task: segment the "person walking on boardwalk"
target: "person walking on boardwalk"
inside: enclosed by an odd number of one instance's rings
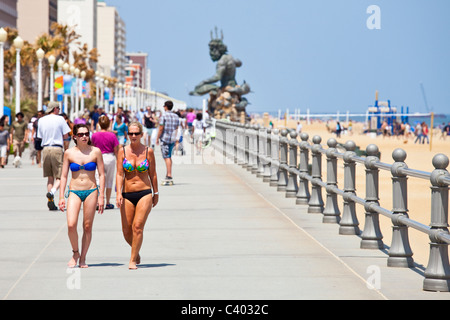
[[[113,132],[109,131],[110,125],[110,119],[104,115],[99,118],[99,125],[101,130],[96,132],[92,136],[92,144],[100,149],[102,153],[104,164],[105,176],[106,204],[105,209],[113,209],[114,205],[110,203],[112,189],[114,181],[116,166],[116,159],[118,150],[119,142],[116,135]]]
[[[33,122],[32,135],[32,143],[34,144],[34,148],[36,151],[36,163],[40,166],[38,167],[42,167],[41,160],[41,154],[43,149],[42,146],[42,139],[37,139],[37,135],[39,120],[41,118],[46,114],[43,110],[39,110],[37,114],[37,119]]]
[[[3,169],[6,164],[6,156],[9,151],[10,140],[10,136],[8,131],[4,129],[4,124],[1,120],[0,123],[0,167]]]
[[[172,160],[171,158],[173,150],[174,149],[177,137],[177,130],[179,126],[179,117],[172,111],[173,107],[173,102],[169,100],[164,103],[164,107],[165,113],[161,116],[159,129],[156,143],[158,144],[161,143],[161,147],[162,155],[166,165],[166,180],[173,180],[172,171]]]
[[[42,154],[42,158],[43,176],[47,178],[47,187],[48,209],[56,211],[58,209],[54,203],[54,196],[60,185],[61,172],[63,163],[64,145],[64,139],[67,139],[71,130],[62,116],[59,115],[60,109],[58,102],[50,102],[46,110],[46,116],[39,119],[37,138],[42,140],[41,145],[43,147]]]
[[[29,132],[27,123],[24,119],[24,113],[20,112],[16,114],[17,121],[12,122],[10,130],[11,139],[13,146],[14,157],[18,156],[21,157],[23,152],[25,148],[25,144],[28,138]]]
[[[69,169],[72,173],[72,176],[67,194],[68,199],[67,206],[67,216],[68,232],[73,254],[67,265],[72,268],[78,264],[80,268],[87,268],[86,257],[92,238],[92,229],[95,211],[98,204],[98,213],[102,215],[104,208],[104,200],[105,178],[102,154],[100,149],[91,145],[89,127],[84,124],[79,124],[74,126],[73,131],[73,135],[75,146],[67,150],[64,155],[63,170],[62,168],[59,208],[63,212],[66,208],[66,204],[64,196],[65,188],[67,184]],[[79,250],[77,226],[80,209],[83,203],[83,235],[81,243],[81,254]],[[98,170],[99,178],[99,185],[97,185],[95,173]]]
[[[129,133],[130,144],[119,149],[117,163],[117,172],[116,179],[117,193],[116,202],[118,207],[120,208],[123,234],[126,241],[131,247],[131,255],[129,263],[129,270],[136,270],[141,261],[139,253],[143,242],[143,233],[146,222],[152,208],[157,205],[159,198],[156,168],[155,161],[154,150],[144,145],[140,141],[143,135],[143,126],[138,122],[131,122],[129,126]]]
[[[150,107],[147,107],[147,114],[143,114],[143,123],[146,129],[146,134],[147,140],[146,142],[147,146],[152,146],[150,147],[154,148],[153,139],[152,140],[153,132],[156,127],[156,120],[154,116],[153,112]]]
[[[116,135],[118,139],[120,145],[124,145],[126,140],[127,140],[127,133],[128,129],[127,125],[123,122],[122,121],[122,117],[121,115],[117,115],[116,117],[116,121],[114,123],[113,127],[113,131]]]
[[[202,113],[198,112],[200,113],[197,113],[196,118],[193,122],[193,135],[194,143],[196,150],[196,155],[200,155],[201,154],[203,138],[205,133],[206,128]]]

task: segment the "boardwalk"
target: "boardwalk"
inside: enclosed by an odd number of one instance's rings
[[[87,261],[89,269],[67,269],[66,264],[71,254],[66,228],[65,215],[60,212],[51,212],[47,210],[45,181],[39,168],[32,166],[26,153],[22,168],[16,170],[11,164],[0,172],[0,298],[8,300],[23,299],[125,299],[182,300],[239,300],[356,299],[378,300],[391,299],[450,299],[450,293],[430,293],[422,290],[424,268],[400,269],[386,267],[386,252],[359,249],[360,239],[355,236],[338,236],[338,225],[321,224],[321,215],[307,213],[307,207],[295,206],[295,200],[289,199],[249,172],[234,164],[218,164],[208,159],[205,164],[190,155],[175,158],[174,176],[176,185],[172,187],[160,187],[160,203],[152,212],[146,227],[143,247],[141,251],[142,263],[137,271],[128,271],[129,248],[122,237],[119,209],[109,210],[94,220],[94,235]],[[165,170],[160,153],[156,150],[158,175],[163,178]],[[367,283],[377,284],[377,289],[369,288]]]

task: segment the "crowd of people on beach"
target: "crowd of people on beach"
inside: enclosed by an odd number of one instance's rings
[[[32,164],[42,168],[43,177],[47,179],[47,189],[46,200],[49,211],[66,211],[69,237],[72,249],[72,257],[68,263],[69,267],[87,268],[86,257],[92,238],[92,226],[96,210],[100,215],[106,210],[116,208],[111,202],[113,190],[116,194],[116,206],[120,209],[123,235],[132,250],[128,269],[135,270],[141,261],[139,252],[143,239],[143,230],[149,213],[159,200],[158,183],[155,161],[154,148],[159,145],[166,168],[165,181],[173,181],[172,170],[172,156],[176,151],[184,155],[183,136],[187,136],[196,144],[205,130],[202,112],[191,109],[174,111],[173,101],[166,101],[163,106],[164,112],[147,107],[146,111],[130,112],[119,107],[116,113],[106,113],[103,108],[95,106],[92,111],[85,110],[72,121],[60,109],[60,103],[50,102],[27,122],[22,112],[16,113],[14,122],[6,115],[0,118],[0,165],[3,169],[8,163],[9,156],[13,155],[13,166],[20,167],[24,151],[29,148]],[[83,233],[80,250],[77,228],[79,214],[83,205]],[[59,203],[55,203],[55,197],[59,195]]]
[[[433,130],[431,130],[426,122],[416,122],[415,125],[411,125],[407,122],[394,121],[393,123],[389,123],[387,120],[383,120],[379,129],[369,130],[367,123],[364,123],[361,133],[366,134],[372,132],[385,138],[394,137],[405,140],[414,140],[414,143],[425,144],[425,143],[430,144],[430,134],[439,135],[440,140],[446,140],[449,135],[450,137],[450,122],[447,124],[443,123]],[[340,138],[342,134],[351,135],[353,134],[353,129],[352,120],[348,121],[347,128],[337,120],[333,127],[332,121],[326,121],[326,127],[328,132],[336,134],[336,138]]]
[[[425,141],[428,145],[430,142],[430,135],[434,134],[435,135],[439,134],[439,138],[445,140],[447,136],[450,136],[450,121],[446,126],[444,122],[436,128],[436,130],[431,129],[426,122],[416,122],[413,126],[406,122],[396,122],[392,125],[385,120],[381,126],[381,132],[384,137],[391,137],[404,138],[405,140],[412,139],[414,140],[414,143],[425,144]]]

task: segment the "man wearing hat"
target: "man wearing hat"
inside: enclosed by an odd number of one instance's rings
[[[39,120],[39,123],[37,137],[42,139],[41,147],[43,147],[42,154],[42,165],[44,178],[47,177],[47,190],[48,206],[49,210],[56,211],[58,209],[54,202],[54,195],[59,188],[62,166],[63,165],[64,139],[68,137],[68,133],[71,131],[63,117],[59,115],[60,109],[59,103],[55,102],[50,102],[46,110],[46,115]]]

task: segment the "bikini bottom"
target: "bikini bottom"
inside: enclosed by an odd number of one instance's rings
[[[152,193],[152,189],[147,189],[149,190],[145,190],[136,192],[129,192],[127,193],[123,192],[122,194],[123,198],[128,200],[133,203],[134,206],[136,207],[138,203],[141,198]]]
[[[71,190],[69,189],[66,196],[67,198],[68,196],[71,192],[75,194],[79,197],[82,202],[84,202],[88,196],[92,194],[93,192],[98,191],[98,186],[97,188],[88,190]]]

